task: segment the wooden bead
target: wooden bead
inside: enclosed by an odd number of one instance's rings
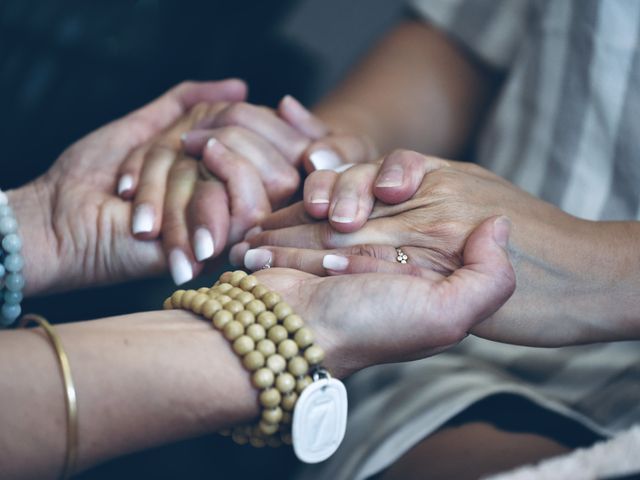
[[[271,311],[266,311],[259,314],[257,318],[258,323],[263,326],[267,330],[274,326],[277,322],[277,318]]]
[[[297,355],[299,350],[296,342],[290,339],[285,339],[278,344],[278,353],[288,360],[292,358]]]
[[[280,321],[285,320],[283,319],[292,314],[293,314],[293,311],[289,304],[285,302],[278,302],[273,308],[273,312]]]
[[[205,318],[209,319],[213,319],[215,314],[222,309],[222,305],[216,300],[210,298],[202,305],[201,313]]]
[[[304,355],[305,358],[310,365],[318,365],[323,361],[324,357],[324,352],[321,348],[316,345],[312,345],[305,350]]]
[[[247,304],[255,299],[255,297],[249,292],[244,291],[238,295],[235,299],[235,300],[240,302],[241,303],[246,307]]]
[[[297,401],[298,397],[297,393],[292,391],[288,394],[283,396],[279,402],[284,411],[293,411],[294,408]]]
[[[288,365],[288,370],[295,378],[303,376],[307,374],[309,370],[309,365],[307,361],[303,357],[299,356],[295,356],[289,360]]]
[[[185,290],[181,289],[179,289],[174,292],[171,297],[171,300],[174,308],[181,308],[181,299],[185,292]]]
[[[247,327],[246,333],[255,341],[258,342],[266,338],[266,331],[262,325],[254,323]]]
[[[303,327],[298,330],[294,336],[294,340],[301,350],[302,349],[306,348],[314,342],[314,336],[310,329]]]
[[[192,299],[198,294],[195,290],[188,290],[182,295],[181,300],[180,308],[185,309],[190,309]]]
[[[283,414],[282,410],[279,406],[274,408],[268,409],[264,409],[261,416],[262,420],[270,424],[278,424],[282,418]]]
[[[287,330],[290,334],[294,334],[297,331],[304,326],[304,322],[300,316],[295,314],[291,314],[286,317],[283,321],[283,325]]]
[[[274,382],[275,378],[273,371],[268,368],[263,367],[255,371],[252,376],[252,380],[255,387],[261,389],[266,389],[272,386]]]
[[[264,366],[265,362],[264,356],[257,350],[253,350],[245,355],[243,359],[243,365],[250,371],[254,371],[259,369]]]
[[[244,291],[238,287],[234,287],[226,293],[230,298],[234,299],[240,295],[242,293],[244,293]]]
[[[255,322],[255,318],[253,314],[250,312],[245,310],[241,310],[235,314],[234,319],[238,321],[243,324],[243,326],[247,327],[251,325]]]
[[[262,421],[260,421],[259,426],[261,432],[265,435],[270,436],[274,434],[278,431],[279,427],[279,425],[275,424],[270,424],[266,422]],[[273,446],[270,442],[271,438],[274,438],[269,436],[266,440],[269,445],[269,446]],[[279,439],[278,438],[278,443],[281,443]]]
[[[238,270],[233,272],[229,278],[229,283],[235,287],[239,285],[240,281],[247,276],[247,273],[241,270]]]
[[[262,340],[258,341],[256,346],[256,350],[260,351],[267,359],[268,363],[268,358],[276,352],[276,346],[271,340],[267,339]]]
[[[199,293],[203,293],[208,294],[208,293],[210,290],[210,288],[206,287],[201,287],[197,289],[198,294]]]
[[[260,298],[268,309],[270,310],[274,308],[276,304],[278,304],[281,300],[281,299],[280,295],[274,292],[270,291],[266,293],[261,297]]]
[[[256,436],[253,436],[249,437],[249,444],[255,448],[262,448],[266,446],[266,442],[265,439]]]
[[[171,297],[169,297],[165,299],[163,303],[163,309],[167,310],[175,308],[173,306],[173,305]]]
[[[303,377],[296,380],[296,393],[301,394],[304,389],[313,382],[312,378],[307,375]]]
[[[228,302],[224,305],[224,309],[229,311],[233,314],[235,314],[243,310],[244,310],[244,306],[241,303],[234,300],[230,300],[232,301]]]
[[[251,292],[255,297],[257,299],[261,299],[265,294],[269,292],[269,290],[266,286],[258,284],[253,288]]]
[[[290,425],[292,421],[292,414],[288,411],[283,411],[283,415],[280,421],[280,423],[286,425]]]
[[[207,294],[203,293],[197,293],[194,297],[191,302],[191,306],[190,307],[193,312],[199,315],[202,311],[202,307],[207,300],[209,300],[209,296]]]
[[[257,316],[266,310],[266,307],[263,302],[254,298],[254,299],[249,302],[245,305],[245,309],[252,312],[255,316]]]
[[[282,397],[280,392],[275,388],[270,388],[263,391],[259,394],[259,400],[261,405],[266,408],[273,408],[279,405],[281,401]]]
[[[219,278],[219,280],[221,284],[226,283],[228,283],[232,274],[232,272],[228,271],[226,272],[224,272]]]
[[[252,338],[247,335],[241,335],[234,341],[233,345],[233,349],[238,356],[243,356],[247,354],[255,349],[255,343]]]
[[[249,440],[247,436],[241,434],[236,432],[232,433],[232,439],[236,444],[241,445],[247,444]]]
[[[276,377],[275,384],[276,387],[281,393],[286,394],[293,391],[295,388],[296,382],[293,376],[289,373],[283,372]]]
[[[240,323],[234,320],[230,320],[223,328],[224,335],[229,341],[233,341],[239,337],[244,334],[244,326]]]
[[[258,279],[253,275],[247,275],[240,281],[239,285],[243,290],[247,292],[251,292],[254,287],[258,284]]]
[[[267,337],[271,340],[277,345],[288,337],[288,333],[285,328],[281,325],[275,325],[268,329]]]
[[[215,327],[221,330],[230,322],[233,320],[233,315],[226,310],[220,310],[215,313],[213,319],[213,323]]]
[[[223,307],[232,300],[229,296],[225,295],[219,295],[216,299]]]
[[[233,285],[229,284],[231,283],[223,282],[225,283],[221,283],[216,289],[219,293],[224,294],[233,288]]]
[[[286,360],[281,355],[277,354],[273,354],[267,358],[267,367],[272,370],[275,374],[279,374],[285,371],[286,367]]]

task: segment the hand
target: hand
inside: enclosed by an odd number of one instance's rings
[[[165,129],[199,102],[234,101],[243,99],[247,91],[244,84],[236,79],[219,82],[199,83],[187,82],[179,85],[146,106],[96,131],[74,144],[63,153],[45,175],[21,188],[8,193],[19,223],[24,246],[26,287],[25,293],[32,294],[140,277],[161,271],[165,266],[159,242],[138,241],[130,235],[131,204],[115,196],[116,175],[122,162],[131,152]]]
[[[459,342],[480,322],[489,316],[505,302],[515,287],[515,278],[506,250],[509,233],[509,222],[501,216],[484,221],[470,236],[463,253],[464,265],[448,277],[432,272],[419,278],[401,275],[379,274],[365,274],[331,277],[319,277],[298,271],[285,269],[267,269],[255,273],[263,284],[277,291],[309,324],[316,335],[318,344],[325,348],[327,355],[325,364],[333,374],[340,377],[374,364],[422,358],[436,353]]]

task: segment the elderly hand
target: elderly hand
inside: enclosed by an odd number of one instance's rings
[[[469,331],[498,309],[512,293],[515,286],[515,276],[509,261],[506,249],[509,233],[509,223],[503,216],[484,221],[469,237],[462,256],[464,265],[448,276],[432,272],[419,278],[402,275],[382,274],[362,274],[345,276],[321,277],[298,271],[278,268],[262,270],[255,273],[262,283],[275,290],[309,323],[316,335],[318,343],[327,351],[325,364],[336,376],[343,376],[374,364],[415,359],[432,355],[461,341]]]
[[[218,82],[196,83],[187,82],[179,85],[148,105],[90,134],[67,149],[44,175],[21,188],[8,192],[10,202],[16,214],[23,243],[25,262],[26,294],[33,294],[145,276],[162,270],[165,265],[159,243],[134,239],[130,233],[132,206],[116,196],[116,175],[124,159],[134,150],[165,129],[199,102],[240,101],[246,96],[246,85],[237,79]]]

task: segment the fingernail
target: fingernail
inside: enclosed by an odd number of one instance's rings
[[[509,218],[505,216],[500,216],[494,221],[493,230],[493,237],[497,244],[503,248],[507,248],[510,233],[511,229],[511,222]]]
[[[181,250],[176,248],[170,252],[169,261],[170,270],[173,280],[176,285],[180,285],[187,282],[193,278],[193,271],[190,262],[185,253]]]
[[[263,268],[268,265],[270,266],[272,259],[272,255],[270,251],[265,249],[249,249],[244,256],[244,264],[247,269],[254,271],[259,270]]]
[[[311,117],[311,112],[307,109],[296,99],[290,95],[285,95],[282,100],[287,103],[289,108],[291,108],[296,115],[303,119],[307,119]]]
[[[242,265],[245,253],[249,248],[250,246],[248,242],[240,242],[235,245],[230,249],[229,254],[229,260],[232,266],[237,267]]]
[[[310,154],[309,158],[315,169],[316,170],[324,170],[333,169],[337,167],[343,163],[336,153],[331,150],[327,149],[319,149]]]
[[[262,228],[259,226],[255,226],[247,231],[244,237],[244,240],[247,240],[256,235],[262,232]]]
[[[188,137],[188,132],[187,132],[180,134],[180,139],[183,144],[187,142],[189,135]]]
[[[328,254],[323,257],[322,265],[325,269],[337,271],[342,271],[347,268],[349,263],[348,258],[338,255]]]
[[[347,163],[338,166],[332,169],[337,173],[341,173],[349,169],[356,164],[351,163]]]
[[[133,179],[132,175],[128,174],[125,174],[120,177],[118,184],[117,191],[120,196],[125,192],[131,190],[133,186]]]
[[[144,203],[137,206],[134,212],[132,226],[132,230],[134,234],[151,232],[153,229],[154,219],[155,215],[153,207],[149,204]]]
[[[208,229],[204,227],[200,227],[196,229],[194,236],[194,250],[195,256],[198,261],[203,261],[213,256],[215,250],[213,237]]]
[[[351,198],[341,198],[335,203],[330,216],[331,220],[338,223],[349,223],[353,222],[356,216],[358,209],[358,203],[357,199]]]
[[[323,195],[315,195],[310,198],[309,202],[312,204],[327,204],[329,203],[329,199]]]
[[[404,172],[402,166],[394,165],[384,170],[380,175],[376,183],[376,187],[387,188],[393,187],[397,187],[402,185],[404,176]]]

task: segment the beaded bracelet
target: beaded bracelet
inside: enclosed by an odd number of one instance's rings
[[[13,211],[8,203],[7,195],[0,190],[0,276],[0,301],[3,305],[0,309],[0,328],[12,325],[22,312],[20,304],[23,298],[22,290],[25,282],[22,273],[22,269],[24,265],[24,260],[21,254],[22,242],[18,233],[18,225]]]
[[[258,398],[262,407],[261,418],[256,426],[242,426],[219,432],[224,435],[230,435],[236,443],[262,447],[293,443],[295,453],[303,462],[314,463],[326,459],[336,451],[345,433],[347,407],[346,390],[341,382],[332,378],[321,366],[325,352],[314,343],[313,334],[303,321],[279,295],[258,283],[257,278],[242,271],[225,272],[211,288],[204,287],[197,290],[177,290],[162,304],[165,309],[179,308],[189,310],[208,319],[231,342],[234,352],[241,357],[244,367],[251,372],[252,383],[260,392]]]

